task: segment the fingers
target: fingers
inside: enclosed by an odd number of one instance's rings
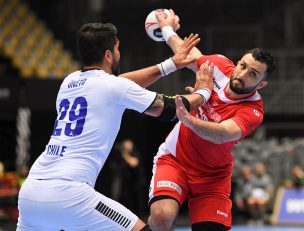
[[[184,87],[186,88],[184,89],[190,93],[192,93],[196,90],[192,87],[190,86],[186,86],[188,87]]]
[[[183,115],[184,113],[183,109],[184,107],[182,100],[180,96],[177,96],[175,99],[177,114],[179,117],[180,115],[180,111]]]
[[[181,122],[185,124],[187,124],[187,120],[189,120],[189,114],[185,107],[184,106],[184,105],[180,96],[178,96],[175,98],[176,108],[176,115]]]
[[[179,120],[186,126],[188,127],[191,126],[191,116],[186,109],[183,104],[182,100],[180,96],[177,96],[175,100],[176,106],[176,115]]]
[[[213,63],[209,63],[209,60],[206,61],[206,62],[201,65],[199,71],[200,71],[204,74],[210,76],[208,77],[213,77],[214,68],[214,64]]]
[[[182,106],[181,97],[180,96],[176,96],[175,100],[176,108],[176,115],[180,120],[179,116],[180,118],[180,109]]]
[[[188,57],[190,58],[186,58],[183,62],[183,65],[185,66],[189,66],[188,65],[197,61],[197,58],[193,57]]]
[[[180,21],[179,17],[178,17],[171,8],[169,11],[169,13],[166,11],[162,9],[158,9],[160,10],[156,10],[155,13],[156,18],[161,28],[164,26],[171,26],[175,32],[177,30],[180,28],[179,20]]]
[[[170,17],[173,18],[175,17],[175,14],[173,10],[172,9],[168,10],[170,11]]]
[[[209,67],[209,76],[212,77],[213,77],[214,69],[214,63],[211,63]]]
[[[190,35],[185,41],[185,48],[187,49],[191,49],[195,46],[200,42],[200,37],[199,39],[198,34],[190,34]]]
[[[175,15],[174,20],[174,22],[175,26],[174,31],[176,31],[180,29],[180,25],[179,20],[180,22],[179,16]]]
[[[162,16],[164,15],[161,15],[157,10],[155,13],[155,15],[157,20],[160,21],[164,18]]]
[[[160,10],[156,10],[155,13],[156,19],[160,22],[161,22],[168,18],[169,17],[171,17],[171,13],[170,11],[170,15],[167,15],[163,10],[159,9]],[[174,15],[174,12],[173,13]]]
[[[170,18],[177,22],[178,24],[179,22],[179,17],[175,15],[174,11],[171,8],[168,16],[165,12],[166,11],[160,10],[155,11],[155,15],[158,21],[162,21],[161,20]]]

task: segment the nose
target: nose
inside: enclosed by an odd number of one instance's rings
[[[244,69],[246,70],[243,70],[239,73],[238,78],[243,79],[248,73],[248,69]]]

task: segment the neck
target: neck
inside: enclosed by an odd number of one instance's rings
[[[112,74],[112,72],[111,68],[104,65],[92,65],[88,66],[83,66],[82,70],[84,71],[91,70],[102,70],[106,72],[107,73]]]

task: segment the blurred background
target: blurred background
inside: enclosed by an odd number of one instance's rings
[[[268,80],[268,87],[260,92],[264,99],[265,107],[265,122],[250,136],[236,146],[234,151],[235,167],[232,185],[233,191],[231,198],[234,202],[234,224],[263,225],[280,224],[303,225],[304,202],[302,195],[297,199],[303,206],[295,209],[301,218],[280,222],[278,209],[280,201],[276,199],[280,191],[279,187],[301,190],[304,185],[304,60],[304,1],[300,0],[187,0],[133,0],[127,1],[113,0],[0,0],[0,175],[0,229],[6,230],[7,224],[15,224],[18,215],[16,199],[19,188],[27,174],[28,169],[44,149],[52,131],[56,115],[55,105],[56,95],[62,80],[67,74],[81,68],[76,49],[76,34],[81,25],[88,22],[111,22],[117,26],[121,55],[121,73],[156,64],[171,56],[172,52],[165,43],[152,41],[146,34],[144,26],[145,18],[152,10],[160,8],[172,8],[180,18],[181,28],[178,33],[182,38],[192,33],[198,33],[202,39],[198,47],[205,54],[220,53],[230,58],[236,63],[244,52],[255,47],[262,47],[271,52],[276,59],[277,69]],[[146,217],[149,211],[146,205],[153,158],[158,148],[175,123],[164,123],[132,111],[126,111],[116,143],[108,160],[97,181],[96,189],[102,193],[120,201],[141,217]],[[169,95],[184,93],[184,86],[195,84],[195,75],[189,70],[185,69],[174,73],[148,88]],[[251,201],[247,192],[252,176],[255,181],[266,174],[267,184],[263,186],[270,197],[262,203]],[[183,205],[177,224],[188,225],[187,205]],[[134,143],[128,154],[123,154],[122,148],[126,139]],[[133,192],[140,193],[135,198],[131,196]],[[132,179],[136,179],[134,185],[128,184]]]

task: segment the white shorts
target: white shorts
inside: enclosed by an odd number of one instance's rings
[[[19,215],[17,227],[17,231],[39,230],[40,231],[58,231],[62,230],[67,231],[106,231],[131,230],[137,221],[138,217],[119,203],[95,191],[94,188],[87,184],[73,181],[56,179],[48,180],[43,180],[27,179],[24,183],[19,193],[18,203]]]

